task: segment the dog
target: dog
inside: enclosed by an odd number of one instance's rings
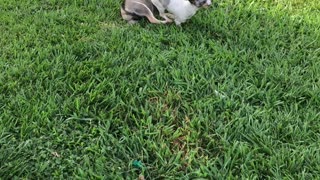
[[[122,18],[130,24],[134,24],[143,17],[146,17],[151,23],[160,24],[164,24],[171,23],[173,18],[176,25],[180,25],[185,22],[193,16],[194,16],[198,9],[202,7],[207,7],[211,5],[211,0],[125,0],[121,7],[121,12]],[[165,20],[158,20],[154,15],[157,10],[159,12],[159,16]],[[169,13],[164,12],[168,11]]]

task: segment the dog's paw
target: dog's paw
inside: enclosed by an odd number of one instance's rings
[[[165,24],[172,23],[174,21],[171,19],[167,18],[164,20],[160,21],[160,23]]]
[[[164,21],[166,21],[166,23],[172,23],[173,21],[174,20],[168,18]]]
[[[165,13],[165,14],[168,18],[175,19],[175,15],[174,15],[170,13]]]
[[[178,26],[182,26],[181,25],[182,22],[175,20],[175,24]]]
[[[134,20],[130,20],[129,19],[128,24],[131,25],[137,24],[138,21]]]
[[[160,21],[161,24],[167,24],[172,22],[172,20],[170,21],[166,20]]]

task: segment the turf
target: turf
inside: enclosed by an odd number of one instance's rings
[[[64,178],[85,179],[136,179],[143,176],[147,179],[315,179],[320,173],[320,5],[318,0],[268,0],[264,1],[240,0],[219,0],[214,2],[214,6],[200,11],[189,21],[181,27],[173,25],[153,25],[144,20],[133,26],[128,25],[120,18],[120,1],[104,0],[83,1],[69,0],[18,1],[0,0],[0,179],[60,179]]]

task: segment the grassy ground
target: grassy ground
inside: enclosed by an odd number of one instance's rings
[[[234,0],[215,0],[215,6],[201,11],[181,28],[174,25],[152,25],[144,21],[134,26],[127,25],[120,17],[119,6],[121,2],[109,0],[80,1],[72,0],[15,1],[0,0],[0,179],[22,178],[31,179],[57,178],[104,179],[138,178],[140,173],[148,179],[210,178],[219,179],[312,179],[320,175],[320,5],[318,0],[268,0],[264,1]],[[136,169],[132,164],[134,160],[141,160],[143,169]]]

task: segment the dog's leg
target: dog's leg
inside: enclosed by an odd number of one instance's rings
[[[121,9],[121,15],[124,20],[129,21],[132,19],[132,16],[127,13],[123,8],[122,6]]]
[[[146,16],[149,21],[150,22],[156,24],[163,24],[167,23],[167,21],[163,21],[159,20],[156,18],[155,18],[153,14]]]
[[[172,22],[172,20],[168,17],[167,16],[165,12],[165,9],[159,0],[151,0],[151,1],[156,8],[158,9],[160,17],[164,18],[167,23]]]
[[[136,20],[138,20],[136,15],[125,10],[124,7],[125,6],[121,7],[121,14],[122,18],[128,22],[130,24],[135,24],[139,21]]]
[[[145,15],[150,22],[152,23],[159,24],[164,24],[169,22],[167,21],[163,21],[159,20],[154,16],[152,11],[144,4],[140,2],[135,1],[133,2],[141,5],[145,7],[148,13],[146,14],[148,15]]]

